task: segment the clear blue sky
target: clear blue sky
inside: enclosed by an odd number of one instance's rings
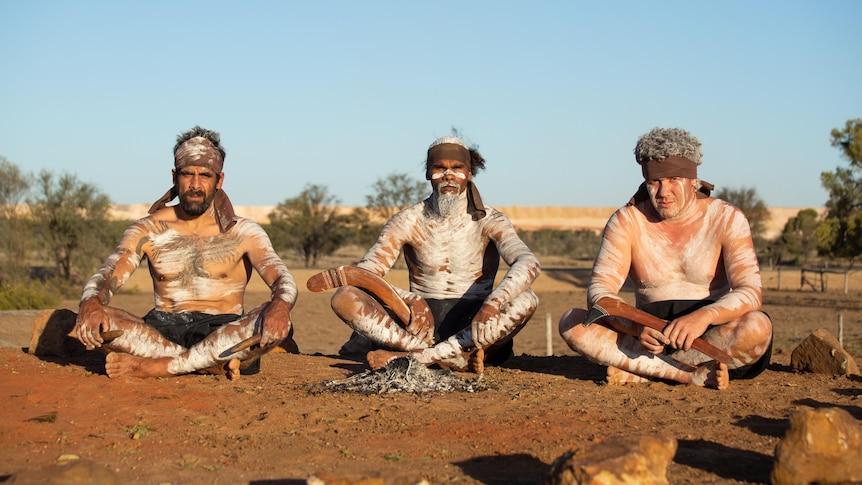
[[[829,143],[829,131],[862,114],[862,57],[859,37],[862,1],[562,1],[558,2],[456,1],[233,1],[0,1],[0,154],[26,171],[70,172],[102,189],[117,204],[151,203],[169,187],[175,135],[197,124],[220,132],[227,151],[225,189],[236,205],[273,205],[298,194],[308,183],[323,184],[345,205],[363,205],[375,181],[397,171],[422,179],[422,162],[427,145],[456,126],[488,159],[487,169],[475,179],[488,205],[618,206],[626,201],[641,181],[631,151],[638,137],[655,126],[686,128],[702,140],[704,157],[699,176],[721,187],[753,187],[769,206],[821,207],[828,197],[820,184],[820,173],[847,164]]]

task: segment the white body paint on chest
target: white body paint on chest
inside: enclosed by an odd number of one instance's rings
[[[644,215],[650,211],[645,205],[625,207],[615,213],[606,226],[601,247],[595,263],[589,290],[589,298],[592,303],[605,296],[616,296],[628,275],[635,285],[638,305],[658,301],[681,299],[700,300],[705,299],[720,300],[728,309],[752,304],[754,308],[759,308],[761,286],[759,268],[752,244],[748,222],[739,210],[723,201],[710,199],[702,202],[707,208],[691,220],[680,223],[669,230],[668,225]]]
[[[151,241],[153,245],[153,255],[150,260],[151,270],[163,286],[162,294],[156,294],[156,308],[162,308],[169,302],[186,302],[211,300],[219,296],[225,296],[244,292],[245,280],[238,281],[210,271],[217,268],[236,265],[236,261],[229,260],[240,256],[235,238],[226,238],[222,235],[207,237],[184,236],[170,229],[160,234],[151,234]],[[241,305],[231,313],[242,313]]]
[[[485,299],[490,293],[503,304],[527,290],[540,272],[538,261],[519,238],[510,221],[501,213],[487,206],[487,216],[477,221],[466,210],[466,199],[450,218],[438,218],[433,211],[433,197],[396,214],[386,225],[377,242],[357,265],[383,276],[392,266],[402,250],[410,268],[410,290],[425,298],[443,299],[456,298]],[[493,285],[501,256],[510,267],[505,280],[494,290]]]

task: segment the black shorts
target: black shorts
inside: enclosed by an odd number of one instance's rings
[[[434,318],[435,324],[434,340],[439,343],[460,331],[471,326],[473,319],[484,303],[484,299],[429,299],[425,299]],[[513,339],[509,339],[499,346],[492,346],[493,351],[486,353],[485,363],[492,365],[499,365],[513,355]]]
[[[698,309],[715,302],[711,300],[668,300],[649,303],[639,308],[639,309],[658,317],[669,321],[682,316],[693,312]],[[762,357],[752,364],[733,369],[729,369],[729,375],[731,379],[751,379],[762,373],[770,363],[773,346],[771,337],[769,347]]]
[[[226,324],[239,320],[243,316],[234,314],[218,314],[214,315],[198,312],[186,312],[176,313],[159,311],[154,309],[142,318],[146,324],[156,329],[167,339],[186,348],[190,348],[201,341],[218,328]],[[257,374],[260,370],[260,363],[259,359],[247,367],[240,370],[241,375]]]

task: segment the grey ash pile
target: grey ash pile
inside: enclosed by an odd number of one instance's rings
[[[485,385],[481,383],[482,376],[469,380],[463,379],[447,370],[429,368],[410,357],[395,359],[387,364],[385,368],[375,371],[367,371],[342,379],[328,382],[324,385],[326,389],[331,391],[352,392],[368,394],[378,394],[403,392],[410,393],[439,392],[475,392],[488,389]]]

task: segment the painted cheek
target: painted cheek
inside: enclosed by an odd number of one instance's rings
[[[466,174],[459,172],[452,171],[451,169],[448,169],[444,172],[437,172],[432,174],[431,179],[434,180],[440,179],[447,175],[452,175],[457,178],[464,180],[466,179]]]

